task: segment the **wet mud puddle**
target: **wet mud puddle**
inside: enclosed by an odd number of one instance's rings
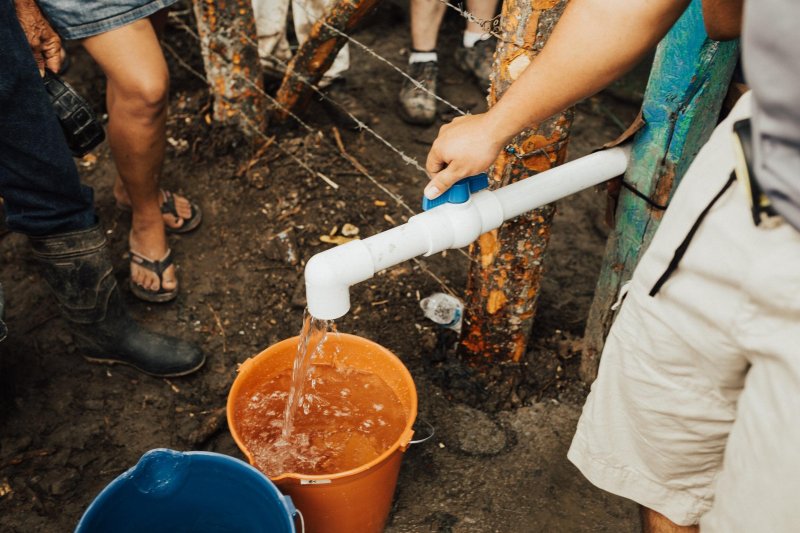
[[[332,322],[317,320],[306,313],[293,368],[272,376],[244,395],[236,407],[241,424],[240,431],[243,442],[253,455],[256,468],[272,477],[285,473],[320,475],[337,473],[359,467],[378,457],[398,439],[405,426],[405,411],[395,392],[377,375],[338,364],[338,346],[333,358],[328,357],[326,362],[319,362],[326,342],[335,340],[337,333]]]

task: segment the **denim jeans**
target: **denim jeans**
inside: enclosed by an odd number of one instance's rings
[[[37,0],[40,8],[51,23],[62,39],[70,40],[81,39],[108,32],[149,16],[174,4],[177,0]]]
[[[89,228],[96,223],[92,189],[82,185],[75,165],[35,64],[30,47],[18,21],[12,0],[0,0],[0,194],[3,198],[8,229],[37,237]]]

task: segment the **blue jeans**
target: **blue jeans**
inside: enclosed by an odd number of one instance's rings
[[[82,185],[75,165],[35,64],[30,47],[18,21],[12,0],[0,0],[0,194],[3,198],[8,229],[32,236],[52,235],[65,232],[86,229],[96,224],[92,189]]]
[[[70,40],[81,39],[108,32],[141,19],[149,17],[157,12],[174,4],[178,0],[116,0],[112,1],[102,0],[36,0],[41,9],[62,39]]]

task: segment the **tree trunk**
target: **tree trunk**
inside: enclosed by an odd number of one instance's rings
[[[715,127],[737,58],[738,41],[721,43],[709,39],[705,32],[699,0],[695,0],[659,45],[644,98],[643,115],[645,126],[636,134],[630,164],[624,179],[655,204],[666,205],[688,167]],[[611,307],[623,283],[631,278],[634,268],[649,244],[663,216],[663,210],[654,207],[623,187],[616,212],[616,225],[608,240],[604,261],[586,326],[581,364],[581,378],[588,383],[595,379],[603,346],[614,317]]]
[[[542,274],[542,263],[550,235],[550,225],[555,209],[554,205],[547,205],[507,222],[497,230],[484,234],[470,247],[471,265],[467,284],[464,323],[458,354],[480,373],[488,371],[495,363],[520,360],[525,352],[534,318]],[[497,45],[489,103],[493,105],[520,75],[542,47],[567,4],[567,0],[530,1],[520,0],[506,0],[503,5],[501,32],[503,40]],[[572,110],[568,110],[518,134],[511,143],[512,150],[500,154],[491,171],[491,188],[500,187],[556,166],[565,160],[568,135],[573,115]]]
[[[265,98],[263,94],[263,78],[257,49],[249,43],[256,41],[255,21],[250,0],[194,0],[193,4],[200,36],[206,74],[214,98],[213,119],[219,123],[236,125],[251,134],[256,130],[263,131],[266,127]]]
[[[346,37],[335,31],[331,26],[343,34],[350,34],[357,26],[378,4],[378,0],[340,0],[325,18],[318,21],[312,28],[308,38],[300,47],[288,65],[282,84],[277,93],[276,99],[280,105],[273,113],[273,120],[279,124],[289,118],[289,111],[296,113],[308,105],[309,99],[313,91],[309,85],[316,85],[335,60],[337,54],[347,41]]]

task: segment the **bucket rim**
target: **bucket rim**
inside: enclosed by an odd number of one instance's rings
[[[351,334],[337,332],[337,336],[356,340],[372,345],[385,356],[397,363],[403,374],[411,385],[412,394],[408,411],[409,415],[403,431],[394,444],[373,460],[358,467],[340,472],[329,474],[304,474],[292,472],[285,472],[275,476],[266,476],[275,483],[288,480],[303,481],[329,481],[357,476],[386,461],[399,450],[403,453],[407,448],[414,434],[412,427],[418,414],[418,397],[416,387],[410,372],[400,358],[387,348],[367,338]],[[242,384],[239,380],[242,374],[242,370],[254,364],[256,359],[267,356],[267,352],[277,351],[289,343],[296,346],[299,341],[299,334],[271,345],[257,354],[250,357],[239,365],[236,378],[230,388],[226,405],[226,414],[229,431],[239,449],[246,457],[250,465],[255,468],[253,456],[243,443],[233,424],[233,416],[235,392],[238,388],[236,383]]]
[[[235,469],[240,473],[245,472],[252,476],[252,479],[262,487],[269,489],[288,515],[287,524],[293,533],[297,531],[294,521],[298,511],[290,497],[282,493],[271,478],[250,464],[238,458],[217,452],[197,450],[187,451],[180,451],[169,448],[162,447],[149,450],[142,454],[135,464],[117,476],[103,487],[83,512],[75,529],[75,533],[80,533],[90,526],[91,522],[103,508],[124,486],[128,482],[136,476],[148,461],[160,455],[202,462],[209,461],[215,464],[222,462]]]

